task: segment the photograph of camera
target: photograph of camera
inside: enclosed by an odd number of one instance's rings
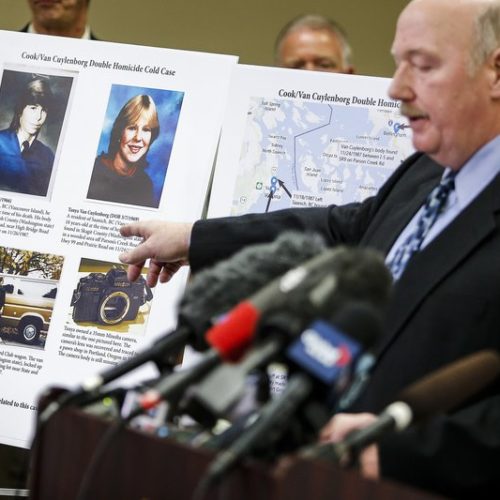
[[[105,273],[97,272],[91,272],[88,276],[82,277],[72,295],[71,304],[73,308],[72,317],[74,322],[91,322],[104,325],[115,325],[125,321],[131,321],[136,319],[140,307],[152,299],[153,294],[141,275],[135,282],[128,281],[126,270],[118,268],[112,268]]]

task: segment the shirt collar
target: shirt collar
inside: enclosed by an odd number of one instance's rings
[[[31,136],[30,138],[23,140],[21,138],[18,132],[16,135],[21,151],[23,150],[23,146],[21,145],[25,142],[28,142],[30,148],[33,143],[36,137],[35,136]]]
[[[83,34],[80,38],[83,39],[90,40],[91,38],[90,26],[88,25],[86,25],[85,30]],[[32,33],[37,34],[33,26],[33,23],[29,23],[27,30],[28,33]]]
[[[455,178],[455,191],[459,205],[463,209],[473,201],[482,191],[500,172],[500,134],[481,148],[468,160],[458,172]]]

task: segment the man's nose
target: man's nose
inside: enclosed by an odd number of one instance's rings
[[[408,69],[403,62],[396,70],[388,90],[388,95],[393,99],[403,101],[408,101],[412,100],[415,96],[408,71]]]
[[[317,70],[321,69],[316,65],[317,64],[313,61],[306,61],[303,66],[302,69],[310,71]]]

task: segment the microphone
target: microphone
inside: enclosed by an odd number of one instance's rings
[[[385,408],[376,421],[364,428],[352,432],[342,441],[338,443],[328,443],[309,448],[302,452],[301,456],[307,458],[329,458],[341,463],[349,463],[362,449],[390,432],[400,432],[408,428],[411,424],[416,423],[439,413],[444,413],[454,410],[498,378],[500,374],[500,355],[492,350],[483,350],[460,359],[426,376],[404,389],[397,400]]]
[[[325,250],[326,246],[322,237],[318,233],[307,232],[285,231],[272,242],[252,245],[238,252],[234,256],[196,274],[188,285],[179,307],[179,323],[186,323],[195,332],[194,347],[200,350],[206,349],[205,334],[212,324],[215,318],[225,313],[236,304],[262,288],[272,280],[319,254]]]
[[[226,320],[212,328],[207,334],[208,341],[217,345],[231,358],[245,346],[243,339],[251,340],[253,336],[249,331],[257,329],[257,336],[260,340],[250,353],[238,364],[225,364],[213,371],[191,391],[185,409],[194,419],[211,426],[217,418],[224,417],[244,391],[247,374],[283,355],[284,346],[298,336],[312,319],[320,317],[327,318],[342,329],[346,325],[346,331],[369,332],[376,323],[377,332],[373,336],[378,337],[381,330],[379,315],[379,310],[388,298],[392,279],[381,257],[373,251],[342,247],[331,252],[326,256],[328,264],[313,273],[316,279],[314,283],[298,284],[289,297],[273,298],[279,305],[287,298],[285,307],[281,306],[276,312],[268,301],[265,305],[272,311],[265,311],[259,322],[259,315],[250,300],[234,308]],[[273,283],[263,290],[267,293],[277,288]],[[309,266],[315,258],[304,265]],[[340,309],[342,316],[336,315]]]
[[[218,454],[208,469],[202,481],[205,485],[217,480],[253,449],[257,444],[270,443],[274,442],[295,412],[297,408],[305,401],[312,389],[312,382],[310,378],[297,374],[290,378],[286,387],[280,396],[266,404],[258,414],[247,420],[247,427],[242,429],[237,439],[225,450]]]
[[[289,314],[278,314],[268,319],[261,329],[269,335],[258,342],[239,363],[226,363],[216,368],[200,383],[193,387],[182,406],[183,410],[199,422],[208,427],[212,427],[218,419],[226,417],[245,391],[247,375],[275,360],[290,362],[298,355],[300,364],[299,343],[301,342],[299,334],[304,328],[304,318],[299,319]],[[379,311],[369,304],[352,301],[333,314],[331,319],[332,325],[328,325],[325,321],[317,320],[304,332],[309,348],[313,348],[315,329],[341,331],[358,338],[363,346],[373,346],[382,334],[381,319]],[[339,374],[335,372],[324,382],[328,385]],[[356,359],[360,349],[354,348]],[[320,347],[328,347],[327,343]],[[336,356],[335,350],[332,357]]]
[[[231,354],[224,345],[222,349],[215,342],[214,347],[202,354],[194,366],[180,371],[161,376],[152,387],[137,399],[137,407],[130,412],[126,419],[128,421],[159,404],[162,400],[172,400],[178,398],[190,386],[199,380],[216,367],[222,364],[225,357],[231,357]],[[261,357],[264,350],[268,353],[276,354],[276,347],[272,343],[259,350]],[[242,343],[248,345],[247,339],[241,338]],[[241,347],[235,345],[235,349],[239,352]]]
[[[241,335],[229,342],[221,335],[214,336],[210,339],[210,343],[213,347],[201,355],[201,359],[191,368],[162,377],[138,399],[138,407],[128,415],[128,420],[153,407],[163,400],[177,398],[191,385],[199,380],[216,367],[219,367],[215,379],[224,382],[220,378],[220,373],[224,377],[227,372],[226,368],[233,368],[237,371],[246,370],[262,365],[265,361],[269,361],[277,356],[283,348],[284,338],[271,337],[258,345],[241,364],[222,364],[224,360],[230,360],[241,353],[243,348],[249,345],[255,333],[244,329],[242,332],[248,336]],[[205,422],[207,426],[212,426],[215,422],[215,418],[200,418],[196,411],[196,406],[184,405],[183,409],[200,422]],[[213,386],[213,380],[210,373],[209,381]],[[221,387],[215,387],[215,392],[220,392]],[[197,386],[194,391],[195,396],[197,392]]]
[[[40,415],[40,422],[46,421],[58,409],[69,404],[76,404],[90,394],[95,394],[101,387],[152,360],[161,366],[165,364],[165,359],[189,343],[206,348],[206,343],[202,341],[204,334],[210,326],[213,318],[227,311],[238,301],[253,293],[272,279],[324,250],[325,246],[322,237],[314,233],[284,232],[272,242],[252,245],[242,250],[227,260],[197,274],[188,286],[179,306],[179,324],[176,330],[163,336],[150,347],[130,358],[98,374],[93,375],[84,380],[78,388],[62,395],[60,399],[51,403]]]
[[[369,300],[377,305],[388,296],[391,277],[380,255],[372,250],[357,250],[341,247],[328,253],[327,259],[330,269],[324,267],[325,255],[317,256],[291,271],[293,276],[302,267],[311,270],[307,276],[316,278],[313,284],[311,279],[303,279],[295,284],[293,289],[296,296],[297,307],[294,312],[274,313],[272,320],[266,316],[265,326],[273,333],[274,338],[266,339],[242,365],[232,370],[237,376],[233,386],[234,377],[226,377],[231,368],[223,366],[190,393],[188,403],[183,405],[183,410],[200,422],[210,427],[239,396],[244,387],[245,371],[261,366],[279,355],[290,336],[296,336],[312,316],[331,314],[352,298]],[[207,332],[206,339],[212,347],[192,370],[184,370],[161,379],[139,399],[139,407],[131,414],[130,418],[156,405],[163,399],[176,398],[188,387],[199,380],[223,361],[237,359],[253,340],[257,329],[258,316],[247,300],[229,313],[230,321],[221,320],[224,325],[221,329],[218,324]],[[348,327],[364,316],[359,305],[348,317]],[[261,298],[276,288],[274,281],[256,293],[254,297]],[[367,287],[364,279],[366,268],[371,272],[371,286]],[[368,333],[359,329],[357,335],[364,341],[368,341]],[[213,402],[221,404],[225,407],[214,409]],[[289,272],[276,280],[282,283]],[[306,291],[300,284],[307,282]],[[370,321],[375,313],[370,310]],[[243,326],[235,329],[231,325]],[[233,390],[228,389],[228,381]]]
[[[373,344],[379,335],[378,326],[371,331],[357,331],[358,322],[354,319],[361,310],[356,306],[351,308],[349,304],[345,306],[343,314],[338,313],[339,323],[345,324],[345,330],[349,329],[349,335],[324,321],[316,321],[286,348],[286,358],[290,361],[292,374],[283,392],[273,400],[266,404],[235,441],[225,450],[218,455],[208,470],[205,481],[209,483],[216,480],[243,457],[265,442],[268,449],[271,443],[277,440],[286,429],[295,413],[311,399],[318,399],[333,388],[338,390],[337,383],[342,386],[348,371],[362,352]],[[360,322],[365,327],[366,321]]]
[[[217,342],[222,349],[226,348],[233,355],[238,352],[235,346],[247,347],[242,343],[241,338],[252,339],[251,333],[256,330],[258,323],[268,315],[281,309],[305,312],[303,304],[305,295],[314,289],[309,298],[311,305],[331,305],[327,300],[330,294],[339,290],[341,294],[355,300],[366,300],[378,307],[382,307],[388,300],[392,279],[379,252],[368,249],[350,248],[342,246],[327,250],[277,278],[231,310],[223,319],[207,331],[206,338],[208,343]],[[328,280],[321,280],[327,272],[331,273]],[[318,283],[322,283],[322,287],[317,287]],[[318,314],[317,308],[313,313]]]

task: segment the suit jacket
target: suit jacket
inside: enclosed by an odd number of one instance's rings
[[[46,196],[47,194],[54,161],[54,155],[51,149],[37,139],[34,140],[28,150],[21,154],[20,148],[16,133],[9,129],[5,129],[0,132],[0,189],[21,193],[26,193],[41,196]]]
[[[410,261],[404,273],[395,285],[386,316],[385,333],[370,381],[359,399],[354,403],[353,410],[378,412],[407,385],[445,364],[483,348],[500,350],[500,176],[497,176],[483,192],[439,235]],[[397,237],[423,203],[427,195],[440,180],[443,168],[424,155],[417,153],[402,164],[374,197],[362,202],[339,207],[286,210],[267,214],[199,221],[195,224],[191,241],[190,262],[194,271],[235,252],[244,245],[258,241],[270,241],[283,229],[316,230],[332,245],[345,243],[375,248],[387,254]],[[500,390],[496,384],[478,398],[449,415],[436,417],[426,425],[382,440],[379,445],[382,474],[454,497],[489,497],[500,494]]]

